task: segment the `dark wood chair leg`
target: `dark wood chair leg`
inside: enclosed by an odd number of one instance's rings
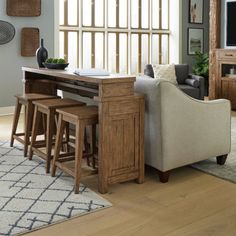
[[[216,157],[217,163],[219,165],[224,165],[226,161],[228,154],[223,155],[219,156]]]
[[[169,179],[170,174],[170,170],[168,171],[163,172],[158,170],[158,174],[159,176],[160,182],[165,183],[167,183]]]

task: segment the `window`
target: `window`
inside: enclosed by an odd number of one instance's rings
[[[169,0],[60,0],[59,5],[59,46],[60,44],[59,52],[60,56],[68,60],[71,67],[91,68],[92,67],[108,69],[111,73],[128,73],[135,74],[143,72],[144,66],[148,63],[156,63],[165,64],[169,62],[169,38],[170,34],[169,25]]]

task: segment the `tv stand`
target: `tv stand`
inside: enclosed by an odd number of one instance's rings
[[[236,50],[226,49],[216,49],[216,98],[225,98],[231,101],[231,104],[232,110],[236,110],[236,74],[234,71],[235,75],[230,73],[230,69],[235,68],[236,71]]]

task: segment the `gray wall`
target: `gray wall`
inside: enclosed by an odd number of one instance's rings
[[[209,0],[203,0],[204,4],[204,11],[203,20],[203,24],[190,24],[189,21],[189,0],[183,0],[182,9],[182,56],[182,63],[186,63],[190,65],[190,70],[194,62],[194,60],[195,56],[187,54],[188,32],[188,28],[203,28],[204,30],[204,52],[208,52],[209,50]]]
[[[0,45],[0,107],[11,106],[15,104],[14,94],[21,93],[23,88],[22,83],[22,75],[21,66],[37,66],[36,59],[35,57],[22,57],[20,54],[21,32],[21,28],[26,27],[38,27],[40,30],[40,37],[44,38],[44,42],[45,46],[48,50],[50,56],[53,56],[54,52],[54,0],[41,0],[42,3],[41,16],[37,17],[17,17],[7,16],[6,11],[6,0],[0,0],[0,20],[8,21],[15,26],[16,30],[16,34],[13,40],[7,44]]]

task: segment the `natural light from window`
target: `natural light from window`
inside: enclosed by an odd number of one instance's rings
[[[66,59],[70,63],[70,67],[91,68],[91,67],[100,68],[104,68],[113,73],[130,73],[135,74],[142,73],[145,65],[149,63],[156,64],[165,64],[170,62],[170,46],[171,30],[169,17],[170,17],[171,0],[59,0],[59,56]]]

